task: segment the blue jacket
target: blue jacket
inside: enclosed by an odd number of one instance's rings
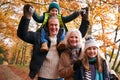
[[[30,71],[29,76],[32,78],[36,77],[35,76],[38,72],[42,65],[44,60],[45,60],[47,53],[48,52],[42,53],[40,51],[40,46],[41,48],[40,39],[40,32],[36,32],[28,31],[28,27],[30,22],[30,20],[25,18],[26,17],[22,17],[18,27],[17,33],[18,37],[22,39],[23,41],[33,44],[33,52],[30,63]],[[83,37],[84,37],[88,29],[89,21],[84,20],[83,19],[79,30],[81,31]],[[57,43],[59,43],[60,42],[59,37],[62,33],[62,30],[60,29],[58,34],[57,37]],[[48,39],[49,40],[48,47],[50,47],[50,40]],[[60,50],[59,52],[58,50],[60,56],[61,53]]]

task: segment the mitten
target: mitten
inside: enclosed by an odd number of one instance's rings
[[[83,20],[88,20],[88,10],[89,8],[87,6],[86,8],[82,8],[81,11],[81,15]]]

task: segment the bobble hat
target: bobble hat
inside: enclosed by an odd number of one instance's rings
[[[85,50],[90,47],[94,46],[98,48],[99,48],[98,42],[96,40],[93,36],[89,35],[85,38],[85,49],[83,50]]]

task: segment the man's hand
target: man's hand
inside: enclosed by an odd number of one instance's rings
[[[81,15],[83,20],[88,20],[89,13],[88,10],[89,12],[88,7],[85,8],[82,8],[81,11]]]
[[[24,17],[28,18],[26,19],[31,19],[32,16],[35,10],[32,5],[28,4],[26,4],[23,9],[23,13]]]

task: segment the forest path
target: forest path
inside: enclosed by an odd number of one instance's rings
[[[27,80],[27,77],[28,73],[22,70],[18,69],[17,68],[13,66],[1,65],[0,66],[0,80]]]

